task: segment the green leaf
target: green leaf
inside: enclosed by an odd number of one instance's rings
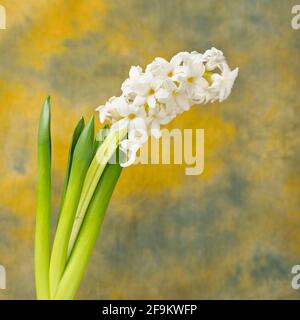
[[[83,130],[78,140],[74,150],[69,180],[56,232],[53,247],[50,264],[49,277],[50,275],[50,295],[52,299],[54,297],[60,280],[64,271],[67,259],[67,252],[69,240],[82,188],[84,181],[93,153],[94,131],[94,118],[92,117]]]
[[[85,178],[84,183],[77,210],[68,248],[68,256],[70,255],[78,234],[81,226],[88,207],[98,183],[105,168],[107,163],[115,152],[118,147],[120,142],[127,133],[127,129],[125,128],[121,130],[114,132],[110,132],[98,149],[90,165]]]
[[[112,195],[114,189],[116,185],[122,170],[119,164],[107,164],[107,165],[96,188],[86,214],[84,220],[74,247],[62,278],[59,285],[55,299],[60,300],[69,300],[74,298],[88,264],[98,235],[104,218],[105,213]]]
[[[35,274],[37,299],[42,299],[46,300],[50,298],[49,289],[49,272],[50,250],[51,218],[51,133],[50,124],[51,120],[50,107],[50,96],[45,101],[40,116],[38,134],[38,172],[37,195],[36,229],[35,230]]]
[[[84,121],[83,117],[82,117],[77,124],[74,130],[70,146],[68,156],[67,165],[65,174],[63,191],[62,196],[59,212],[59,215],[62,209],[63,203],[65,196],[69,180],[74,150],[81,133],[84,127]]]

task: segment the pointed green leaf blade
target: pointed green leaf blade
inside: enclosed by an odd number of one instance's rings
[[[36,229],[35,234],[35,269],[36,289],[37,299],[49,299],[49,271],[50,249],[51,208],[51,136],[50,123],[51,119],[50,110],[50,97],[48,97],[44,103],[39,120],[38,139],[38,172],[37,195]]]
[[[59,213],[59,215],[62,209],[63,203],[65,196],[69,179],[71,167],[73,156],[74,150],[81,133],[84,127],[84,121],[83,117],[82,117],[77,124],[74,130],[69,150],[67,163],[65,175],[64,182],[62,197],[60,206]]]

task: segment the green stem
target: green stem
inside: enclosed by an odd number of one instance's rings
[[[117,149],[120,142],[125,136],[127,133],[127,129],[125,129],[115,132],[110,132],[109,134],[97,151],[92,161],[87,173],[84,183],[81,195],[74,222],[73,228],[71,233],[69,245],[68,250],[68,256],[70,256],[72,250],[84,218],[85,214],[95,190],[105,167],[108,162]]]
[[[50,124],[51,120],[50,107],[50,97],[48,97],[45,102],[42,109],[39,122],[38,139],[38,174],[37,197],[36,227],[35,232],[35,271],[36,291],[37,299],[47,300],[50,298],[49,289],[49,272],[50,250],[51,216],[51,135]]]
[[[83,276],[90,258],[101,226],[104,218],[105,212],[109,203],[112,194],[119,177],[122,169],[119,164],[107,164],[103,174],[98,184],[87,211],[73,250],[58,288],[55,298],[57,300],[69,300],[74,298]]]

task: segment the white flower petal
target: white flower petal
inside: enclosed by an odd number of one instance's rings
[[[156,100],[154,95],[152,95],[147,98],[147,102],[150,108],[155,108],[156,106]]]

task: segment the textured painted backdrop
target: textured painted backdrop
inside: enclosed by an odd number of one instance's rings
[[[9,299],[34,298],[33,247],[35,207],[37,121],[41,103],[47,94],[51,94],[53,103],[53,162],[54,212],[58,207],[67,149],[73,125],[82,114],[91,115],[94,108],[119,92],[121,82],[126,78],[129,67],[134,64],[144,65],[158,55],[169,58],[178,51],[187,50],[203,51],[213,45],[225,51],[231,66],[240,66],[240,75],[229,100],[222,104],[215,104],[194,108],[174,121],[170,127],[205,128],[205,172],[200,176],[185,176],[182,166],[136,166],[124,170],[108,211],[101,236],[77,297],[85,299],[141,298],[299,298],[299,292],[291,290],[291,266],[300,263],[300,182],[300,126],[299,116],[300,32],[291,29],[291,8],[295,1],[269,0],[191,0],[187,1],[167,0],[106,0],[1,0],[7,11],[7,30],[0,30],[0,149],[0,263],[7,268],[7,291],[0,291],[0,298]]]

